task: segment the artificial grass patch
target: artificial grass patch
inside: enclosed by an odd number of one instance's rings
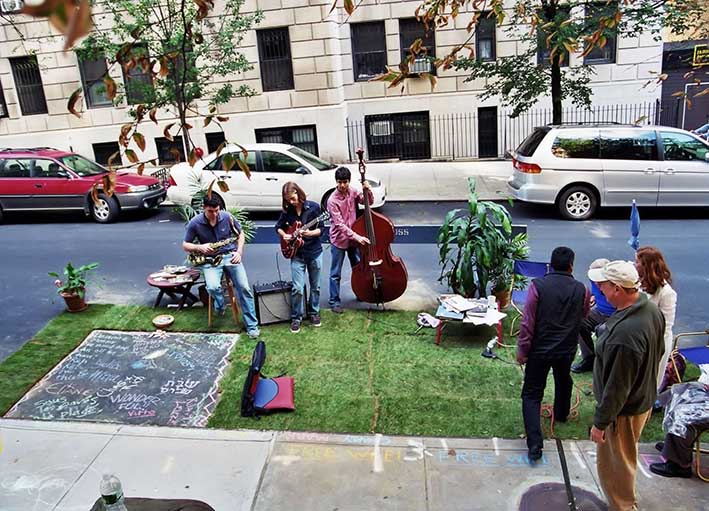
[[[272,377],[284,372],[295,378],[296,412],[270,415],[258,420],[240,417],[240,397],[255,341],[242,336],[232,352],[230,365],[221,383],[220,400],[208,427],[229,429],[240,428],[402,435],[515,438],[524,435],[520,396],[523,374],[514,362],[514,348],[500,348],[495,351],[504,361],[487,359],[479,356],[488,340],[495,335],[495,328],[452,323],[445,326],[441,346],[435,346],[435,330],[425,328],[416,334],[415,312],[349,311],[340,316],[323,310],[323,327],[315,328],[305,321],[300,334],[291,334],[287,324],[262,327],[262,339],[266,342],[268,355],[264,373]],[[61,313],[20,350],[0,364],[0,409],[3,414],[26,392],[95,329],[153,331],[151,320],[159,312],[149,307],[94,305],[80,314]],[[589,391],[590,374],[572,375],[576,384],[574,399],[578,399],[578,416],[567,423],[555,425],[555,434],[561,438],[587,439],[595,402]],[[169,330],[189,332],[201,331],[230,332],[238,331],[230,317],[218,318],[211,330],[206,328],[206,313],[202,308],[174,312],[175,322]],[[661,416],[654,416],[645,429],[643,440],[662,439]],[[551,374],[545,394],[545,402],[552,403],[554,389]],[[514,340],[505,335],[504,344],[514,345]],[[509,334],[509,321],[504,321],[504,331]]]

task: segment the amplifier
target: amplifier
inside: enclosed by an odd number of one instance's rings
[[[253,286],[256,314],[260,325],[265,325],[282,322],[289,322],[291,318],[291,298],[292,282],[288,281],[277,281],[270,283],[257,283]]]

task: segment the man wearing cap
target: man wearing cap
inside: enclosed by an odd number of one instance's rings
[[[595,357],[593,343],[593,335],[597,328],[601,327],[615,311],[615,307],[610,305],[603,294],[595,283],[591,280],[592,307],[588,315],[583,319],[580,328],[579,346],[581,351],[581,360],[570,368],[573,373],[582,373],[592,371]],[[610,261],[605,258],[599,258],[592,262],[589,269],[603,268]]]
[[[626,261],[613,261],[600,268],[588,270],[588,278],[595,282],[611,304],[617,309],[607,322],[604,330],[597,340],[595,350],[596,356],[593,373],[593,390],[597,402],[590,437],[597,445],[597,469],[601,486],[607,498],[610,511],[636,510],[635,478],[637,465],[637,444],[657,396],[657,374],[660,358],[664,351],[664,317],[657,307],[639,292],[639,277],[634,265]]]
[[[550,263],[552,271],[543,277],[534,279],[529,287],[518,338],[517,359],[520,364],[525,364],[524,380],[522,392],[522,412],[527,438],[528,456],[531,463],[542,457],[543,439],[540,416],[541,406],[549,370],[553,370],[555,386],[554,415],[556,421],[565,422],[570,410],[573,384],[570,374],[570,368],[578,347],[579,327],[590,306],[590,294],[582,283],[573,278],[574,251],[567,247],[556,247],[552,253]]]

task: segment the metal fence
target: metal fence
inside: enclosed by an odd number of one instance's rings
[[[346,127],[348,139],[350,161],[355,161],[357,147],[365,148],[365,158],[374,160],[387,158],[448,160],[504,157],[507,152],[515,149],[536,127],[552,123],[552,109],[534,109],[512,118],[508,109],[488,107],[475,112],[435,115],[429,115],[426,120],[428,125],[428,140],[421,140],[420,121],[417,136],[418,143],[414,148],[406,142],[413,137],[407,130],[407,124],[399,121],[402,114],[368,116],[362,121],[348,121]],[[562,119],[564,123],[607,123],[678,126],[681,110],[681,101],[662,102],[658,101],[632,104],[594,106],[589,109],[579,108],[563,108]],[[385,138],[391,149],[385,153],[379,150]],[[383,122],[389,117],[391,127],[387,132],[382,131]]]

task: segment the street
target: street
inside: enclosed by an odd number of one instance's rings
[[[157,294],[146,285],[145,276],[167,264],[180,264],[184,259],[181,243],[184,229],[182,221],[167,208],[156,212],[130,214],[116,224],[98,225],[76,214],[43,214],[11,215],[0,228],[0,243],[3,248],[3,264],[0,275],[0,362],[16,351],[53,317],[65,308],[47,271],[61,271],[68,260],[77,265],[92,262],[101,263],[87,293],[89,301],[122,304],[151,304]],[[673,273],[673,286],[678,294],[677,318],[674,333],[701,330],[709,326],[703,302],[709,278],[704,266],[704,254],[709,253],[709,211],[702,209],[641,209],[640,245],[654,245],[663,252]],[[626,242],[629,236],[629,208],[605,209],[596,218],[585,222],[561,221],[553,207],[516,203],[512,210],[514,224],[527,224],[531,249],[530,259],[546,261],[555,245],[567,245],[576,251],[575,277],[585,282],[585,270],[594,258],[633,259],[633,252]],[[443,288],[436,282],[439,272],[437,247],[433,244],[400,244],[393,247],[394,253],[404,259],[409,273],[409,287],[401,307],[419,309],[429,306]],[[440,225],[448,210],[466,206],[465,202],[388,202],[381,211],[397,225]],[[251,283],[290,279],[288,264],[279,254],[278,246],[257,244],[247,248],[245,263]],[[254,218],[261,228],[271,229],[277,214],[254,214]],[[321,286],[323,304],[327,302],[327,273],[325,269]],[[343,278],[343,298],[353,306],[354,299]],[[329,268],[329,254],[326,250],[324,269]]]

